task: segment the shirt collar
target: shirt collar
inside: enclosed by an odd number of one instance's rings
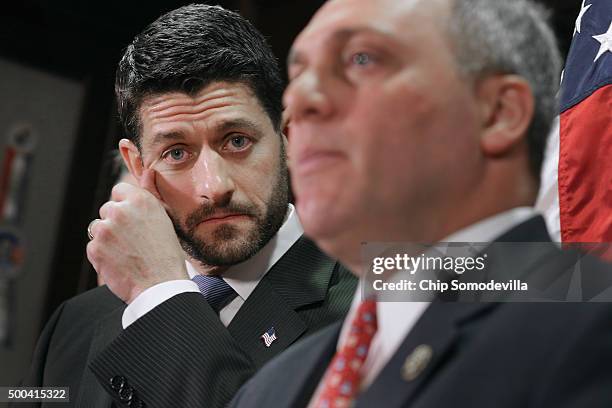
[[[254,256],[243,262],[230,267],[223,273],[223,278],[236,292],[245,301],[263,277],[303,234],[303,230],[299,220],[294,206],[289,204],[285,220],[275,236],[259,251]],[[198,273],[194,267],[186,260],[187,269],[190,279]]]
[[[533,207],[517,207],[512,209],[481,220],[450,235],[440,242],[491,242],[495,239],[511,229],[537,214]],[[378,322],[379,327],[377,336],[384,338],[383,342],[389,347],[396,347],[419,317],[429,302],[411,302],[412,306],[408,312],[405,310],[406,306],[403,302],[378,302],[377,306]],[[338,345],[343,343],[351,320],[362,299],[364,277],[360,281],[348,315],[343,326]]]
[[[440,242],[455,242],[478,243],[491,242],[515,226],[531,218],[537,214],[535,209],[531,207],[517,207],[512,209],[481,220],[467,227],[453,233]]]

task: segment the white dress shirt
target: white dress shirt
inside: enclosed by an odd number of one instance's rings
[[[371,384],[397,350],[401,343],[429,305],[429,302],[377,302],[377,318],[378,327],[377,332],[373,338],[367,358],[361,369],[362,375],[362,382],[361,387],[365,388]],[[452,234],[440,242],[491,242],[515,226],[536,215],[535,209],[528,207],[518,207],[513,209],[482,220]],[[351,308],[344,322],[337,346],[339,350],[345,339],[353,316],[362,299],[361,290],[362,280],[353,300]]]
[[[264,247],[248,260],[230,267],[223,273],[223,278],[229,286],[233,288],[237,295],[231,302],[220,310],[220,320],[227,327],[241,307],[263,277],[303,234],[303,230],[293,205],[289,204],[287,215],[283,224],[277,233]],[[183,279],[164,282],[153,286],[145,290],[130,303],[125,310],[122,317],[122,325],[124,329],[157,306],[180,293],[191,292],[199,292],[197,284],[190,280]],[[186,260],[187,271],[190,278],[198,274],[197,270]]]

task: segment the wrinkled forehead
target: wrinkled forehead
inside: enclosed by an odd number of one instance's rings
[[[401,39],[402,36],[409,36],[416,30],[424,29],[441,31],[445,26],[451,13],[452,0],[330,0],[320,8],[306,27],[297,38],[295,44],[308,40],[310,36],[327,35],[333,35],[337,32],[364,29],[371,29],[392,35]]]
[[[271,124],[271,119],[267,113],[261,101],[256,95],[251,85],[242,81],[214,81],[204,86],[189,91],[183,90],[172,90],[148,93],[141,98],[137,110],[140,142],[143,143],[143,127],[152,121],[182,119],[188,119],[192,116],[205,116],[213,114],[218,115],[226,112],[230,113],[237,110],[247,112],[251,115],[261,116],[263,120],[267,119]]]
[[[155,134],[170,134],[178,132],[183,128],[197,122],[212,128],[222,128],[231,125],[248,123],[250,127],[260,128],[264,131],[269,131],[273,128],[271,120],[250,87],[242,83],[230,82],[214,82],[192,94],[179,91],[175,91],[149,95],[144,98],[140,106],[139,113],[141,124],[141,141],[143,145],[155,142]]]
[[[188,92],[180,90],[152,93],[143,97],[140,106],[140,113],[145,116],[149,115],[156,116],[161,112],[172,111],[175,106],[182,106],[186,112],[195,111],[202,107],[208,107],[212,108],[216,106],[239,105],[259,107],[262,111],[261,105],[251,88],[247,85],[241,82],[215,81],[201,88],[194,92]]]

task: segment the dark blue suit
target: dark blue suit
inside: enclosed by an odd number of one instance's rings
[[[358,398],[355,407],[404,407],[419,408],[468,407],[528,407],[583,408],[612,406],[612,304],[604,303],[449,303],[436,300],[429,306],[376,379]],[[306,407],[335,351],[341,327],[338,323],[299,343],[269,363],[243,387],[232,402],[231,407]],[[504,257],[508,269],[499,273],[520,276],[536,273],[545,281],[558,278],[558,272],[574,261],[551,244],[547,250]],[[497,240],[503,242],[550,242],[542,219],[538,217],[521,224]],[[406,360],[418,345],[427,345],[434,351],[431,358],[414,379],[408,379],[402,373]],[[589,268],[595,273],[610,274],[610,266],[588,258]]]

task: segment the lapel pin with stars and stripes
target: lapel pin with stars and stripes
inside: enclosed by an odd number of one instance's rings
[[[266,347],[269,348],[274,341],[277,340],[276,332],[274,327],[271,327],[260,337],[263,341]]]

